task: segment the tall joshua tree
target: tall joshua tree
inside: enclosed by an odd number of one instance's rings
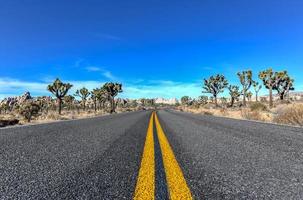
[[[110,113],[116,112],[115,111],[115,102],[114,98],[119,94],[117,93],[121,93],[123,91],[122,88],[122,84],[118,83],[108,82],[110,83],[105,83],[102,88],[108,95],[109,100],[111,104],[111,108]]]
[[[89,98],[90,93],[88,89],[84,87],[82,88],[81,89],[76,91],[75,96],[77,96],[81,98],[83,106],[83,110],[87,109],[86,108],[86,103],[88,96]]]
[[[285,96],[289,93],[290,90],[294,90],[293,84],[294,80],[295,79],[291,79],[287,72],[288,71],[282,71],[280,72],[275,72],[275,84],[273,88],[275,90],[278,92],[280,99],[280,100],[284,100]]]
[[[269,106],[272,107],[273,105],[273,98],[272,91],[275,85],[275,79],[273,70],[270,67],[269,69],[262,71],[259,73],[259,77],[263,82],[264,86],[269,90]]]
[[[215,100],[215,105],[218,106],[217,100],[218,94],[223,92],[226,87],[228,86],[228,82],[224,75],[217,74],[217,75],[209,77],[209,79],[204,79],[204,84],[203,89],[204,89],[203,93],[211,93]]]
[[[253,85],[255,93],[256,101],[257,103],[258,99],[258,94],[262,87],[263,86],[258,84],[260,83],[256,81],[253,81]]]
[[[93,100],[94,104],[94,109],[96,113],[97,110],[97,101],[99,97],[100,93],[100,89],[96,88],[97,89],[93,89],[91,92],[91,96]]]
[[[52,84],[48,85],[47,90],[49,91],[56,96],[58,105],[58,112],[61,116],[62,105],[62,101],[64,97],[70,89],[72,86],[72,85],[68,83],[64,83],[62,82],[57,78]]]
[[[232,85],[231,84],[228,88],[230,96],[231,96],[231,100],[230,107],[233,107],[234,103],[234,102],[238,100],[240,96],[239,86]]]
[[[237,74],[239,78],[240,82],[242,86],[243,103],[244,107],[246,104],[246,99],[247,93],[250,88],[252,84],[252,72],[251,70],[247,70],[247,71],[238,72]]]

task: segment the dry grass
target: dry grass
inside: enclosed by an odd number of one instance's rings
[[[276,110],[277,113],[273,119],[274,122],[283,124],[287,124],[303,126],[303,104],[291,104],[293,105],[288,105]]]
[[[188,112],[199,114],[209,115],[220,116],[237,119],[241,119],[254,120],[261,121],[272,122],[272,112],[268,110],[266,106],[261,103],[260,104],[254,105],[253,104],[253,108],[249,107],[250,108],[241,108],[237,107],[233,108],[221,108],[219,107],[217,108],[211,105],[210,105],[206,107],[197,108],[189,107],[179,107],[180,112],[181,111]]]
[[[33,124],[44,123],[62,120],[80,119],[97,116],[106,115],[108,114],[106,112],[100,111],[95,112],[90,110],[86,111],[79,111],[81,112],[73,111],[63,111],[61,116],[55,111],[50,111],[47,113],[41,113],[36,117],[33,118],[30,123],[27,122],[27,120],[25,120],[23,116],[19,115],[18,113],[2,114],[0,116],[0,120],[7,120],[18,119],[20,124]]]
[[[257,111],[251,111],[247,109],[242,109],[241,111],[241,115],[243,119],[253,120],[262,121],[266,121],[266,120],[262,114],[261,112]]]
[[[254,102],[249,105],[251,106],[249,106],[251,111],[268,111],[268,109],[266,105],[260,102]]]

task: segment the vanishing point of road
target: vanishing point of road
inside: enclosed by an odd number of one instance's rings
[[[178,199],[182,200],[191,199],[303,199],[303,129],[299,128],[209,116],[197,115],[168,110],[143,111],[111,115],[86,119],[28,126],[24,126],[0,129],[0,199],[148,199]]]

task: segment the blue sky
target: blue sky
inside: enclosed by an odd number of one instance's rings
[[[124,84],[124,93],[120,96],[129,98],[150,97],[175,97],[179,98],[184,95],[197,96],[201,95],[202,85],[202,79],[217,73],[224,73],[231,83],[238,84],[238,80],[235,74],[238,70],[252,69],[256,80],[258,71],[271,67],[277,70],[288,70],[291,76],[295,78],[295,84],[296,90],[303,90],[303,56],[303,0],[295,0],[155,0],[144,1],[140,0],[43,0],[0,0],[0,98],[12,95],[18,95],[28,90],[34,95],[46,95],[50,94],[45,90],[47,84],[57,77],[75,84],[74,89],[85,86],[91,89],[98,86],[107,81],[118,81]]]

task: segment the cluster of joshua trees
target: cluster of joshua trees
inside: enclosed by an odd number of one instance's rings
[[[5,112],[10,111],[18,111],[29,123],[32,117],[40,114],[41,113],[48,113],[49,110],[57,110],[61,116],[63,105],[69,110],[76,108],[79,112],[79,107],[82,107],[85,111],[87,106],[87,101],[94,105],[94,110],[97,111],[97,109],[104,109],[109,107],[109,112],[111,113],[115,112],[116,103],[122,102],[119,101],[115,102],[115,98],[118,94],[122,92],[122,84],[109,82],[105,84],[99,88],[96,88],[91,91],[84,87],[76,91],[74,95],[68,95],[68,93],[73,86],[72,84],[68,83],[64,83],[57,78],[53,83],[47,86],[47,90],[53,94],[56,98],[55,100],[50,97],[43,96],[43,97],[32,98],[28,92],[19,99],[17,98],[7,98],[1,102],[0,110]],[[81,99],[80,101],[76,100],[76,96]]]
[[[212,76],[211,75],[208,79],[204,79],[204,83],[203,88],[204,89],[203,93],[208,93],[212,94],[211,99],[213,99],[216,106],[218,106],[217,98],[220,93],[224,92],[225,89],[228,89],[230,97],[230,107],[233,107],[234,103],[239,100],[240,96],[242,96],[242,106],[246,106],[247,99],[251,99],[253,94],[250,90],[252,86],[255,93],[256,101],[258,101],[258,94],[262,86],[259,82],[253,80],[253,74],[251,70],[243,71],[237,73],[239,80],[241,86],[235,85],[230,85],[224,75],[219,74]],[[287,71],[280,71],[276,72],[269,68],[269,69],[259,72],[258,77],[262,82],[265,88],[269,90],[269,106],[272,107],[273,105],[273,91],[275,90],[279,96],[280,100],[284,100],[288,95],[290,90],[294,90],[293,84],[294,80],[289,76]],[[208,100],[208,96],[201,96],[193,103],[202,104],[206,104]],[[187,104],[191,100],[189,96],[185,96],[181,98],[181,104]],[[226,101],[226,97],[221,100]]]
[[[89,97],[93,100],[94,106],[95,111],[96,111],[98,107],[97,106],[99,102],[99,110],[101,106],[101,104],[103,109],[105,102],[110,102],[110,113],[116,112],[115,111],[115,102],[114,98],[118,95],[117,94],[122,92],[122,84],[118,83],[111,83],[113,82],[106,83],[101,87],[100,88],[96,88],[91,91],[84,87],[76,91],[77,92],[73,95],[75,96],[69,95],[67,95],[68,91],[74,86],[70,84],[61,82],[58,78],[52,83],[53,84],[48,85],[47,90],[51,92],[57,98],[58,108],[58,113],[61,114],[62,106],[63,102],[71,106],[75,99],[75,97],[80,97],[81,99],[81,103],[84,111],[86,108],[86,103]]]

